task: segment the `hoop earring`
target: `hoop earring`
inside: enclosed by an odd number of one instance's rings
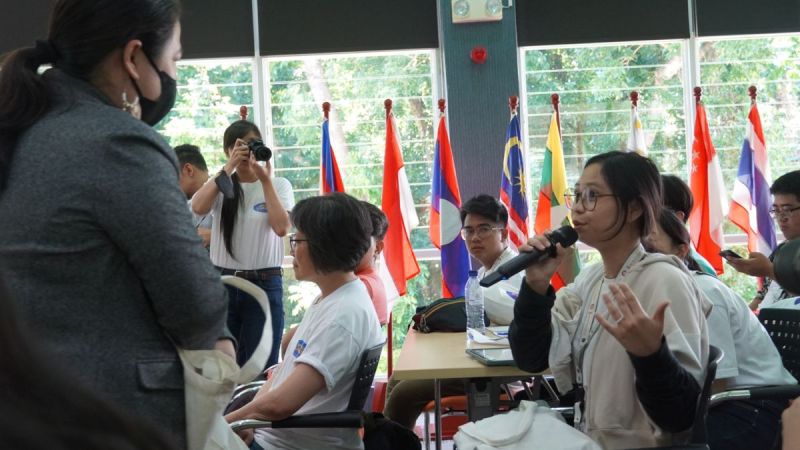
[[[127,98],[127,94],[124,90],[121,95],[123,110],[133,115],[136,110],[138,109],[139,105],[139,99],[138,95],[133,102],[129,102]]]

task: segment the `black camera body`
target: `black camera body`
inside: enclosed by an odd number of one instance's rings
[[[254,156],[257,161],[269,161],[272,156],[272,152],[270,148],[265,145],[262,140],[257,139],[248,143],[249,150]]]

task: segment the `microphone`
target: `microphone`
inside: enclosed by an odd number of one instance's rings
[[[562,247],[568,247],[574,244],[578,238],[577,232],[568,224],[545,235],[552,245],[543,251],[534,248],[531,252],[521,253],[500,266],[497,270],[489,274],[482,279],[479,284],[483,287],[488,287],[493,285],[502,280],[507,279],[531,265],[548,257],[555,257],[556,253],[556,244],[561,244]]]

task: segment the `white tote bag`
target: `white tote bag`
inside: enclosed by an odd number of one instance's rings
[[[270,312],[268,299],[264,291],[254,284],[241,278],[230,276],[222,276],[222,282],[241,290],[256,299],[264,311],[266,318],[265,326],[260,341],[250,359],[239,369],[234,359],[218,350],[190,350],[178,349],[179,355],[183,364],[185,385],[185,401],[188,448],[192,450],[248,450],[247,446],[231,429],[223,416],[223,412],[231,398],[235,387],[239,384],[250,382],[262,372],[269,356],[272,343],[272,333]]]

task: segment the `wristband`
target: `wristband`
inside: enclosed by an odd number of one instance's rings
[[[220,191],[226,199],[230,199],[234,198],[234,193],[233,184],[230,176],[222,169],[214,178],[215,183]]]

